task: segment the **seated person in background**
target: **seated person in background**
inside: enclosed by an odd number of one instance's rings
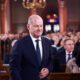
[[[70,39],[65,39],[64,42],[64,49],[58,51],[57,55],[55,56],[53,61],[54,67],[54,72],[61,72],[60,67],[62,65],[66,65],[67,62],[72,58],[73,58],[74,54],[73,53],[74,47],[74,43],[73,39],[68,38]]]
[[[74,53],[75,58],[72,58],[67,64],[66,68],[66,72],[79,73],[80,73],[80,43],[79,39],[77,39],[75,44]],[[74,36],[74,38],[75,38],[75,37]],[[78,36],[78,38],[79,38],[79,37]]]

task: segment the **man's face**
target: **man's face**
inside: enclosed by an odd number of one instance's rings
[[[74,48],[74,41],[72,40],[67,40],[64,45],[64,48],[69,52],[73,52]]]
[[[36,19],[34,23],[33,21],[32,25],[31,23],[28,28],[30,33],[31,33],[33,37],[37,38],[41,36],[43,32],[43,21],[40,19]]]

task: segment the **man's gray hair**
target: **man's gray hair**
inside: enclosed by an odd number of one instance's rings
[[[38,15],[35,14],[31,15],[28,19],[28,24],[32,24],[36,23],[37,18],[38,19],[41,19],[43,22],[43,19]]]

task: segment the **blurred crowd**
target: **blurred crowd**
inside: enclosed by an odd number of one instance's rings
[[[51,31],[47,31],[49,32],[46,32],[46,34],[42,36],[48,38],[51,42],[51,46],[55,48],[57,52],[56,54],[61,55],[57,53],[61,53],[59,52],[63,50],[63,47],[65,50],[65,44],[64,43],[66,39],[68,39],[73,40],[74,44],[74,51],[73,49],[74,53],[75,51],[74,56],[78,56],[76,55],[80,54],[80,32],[66,32],[68,33],[64,32],[66,33],[55,32],[55,33]],[[17,40],[22,38],[23,37],[28,35],[28,33],[22,33],[18,34],[0,34],[0,49],[1,57],[4,62],[5,63],[9,63],[9,58],[11,49]],[[54,58],[54,61],[53,60],[54,64],[56,63],[54,62],[56,60]],[[55,68],[54,72],[56,70]]]
[[[27,33],[22,33],[16,34],[12,34],[8,33],[10,34],[0,34],[0,51],[1,57],[4,63],[9,63],[9,58],[11,49],[17,40],[20,39],[25,36],[29,34]]]

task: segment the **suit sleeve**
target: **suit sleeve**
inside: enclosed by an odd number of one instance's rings
[[[11,53],[10,60],[10,64],[11,76],[11,80],[22,80],[20,75],[21,67],[22,53],[21,48],[18,42],[13,46]]]
[[[48,66],[49,72],[52,72],[53,68],[52,59],[52,52],[53,54],[52,48],[50,43],[49,48],[49,55]]]

